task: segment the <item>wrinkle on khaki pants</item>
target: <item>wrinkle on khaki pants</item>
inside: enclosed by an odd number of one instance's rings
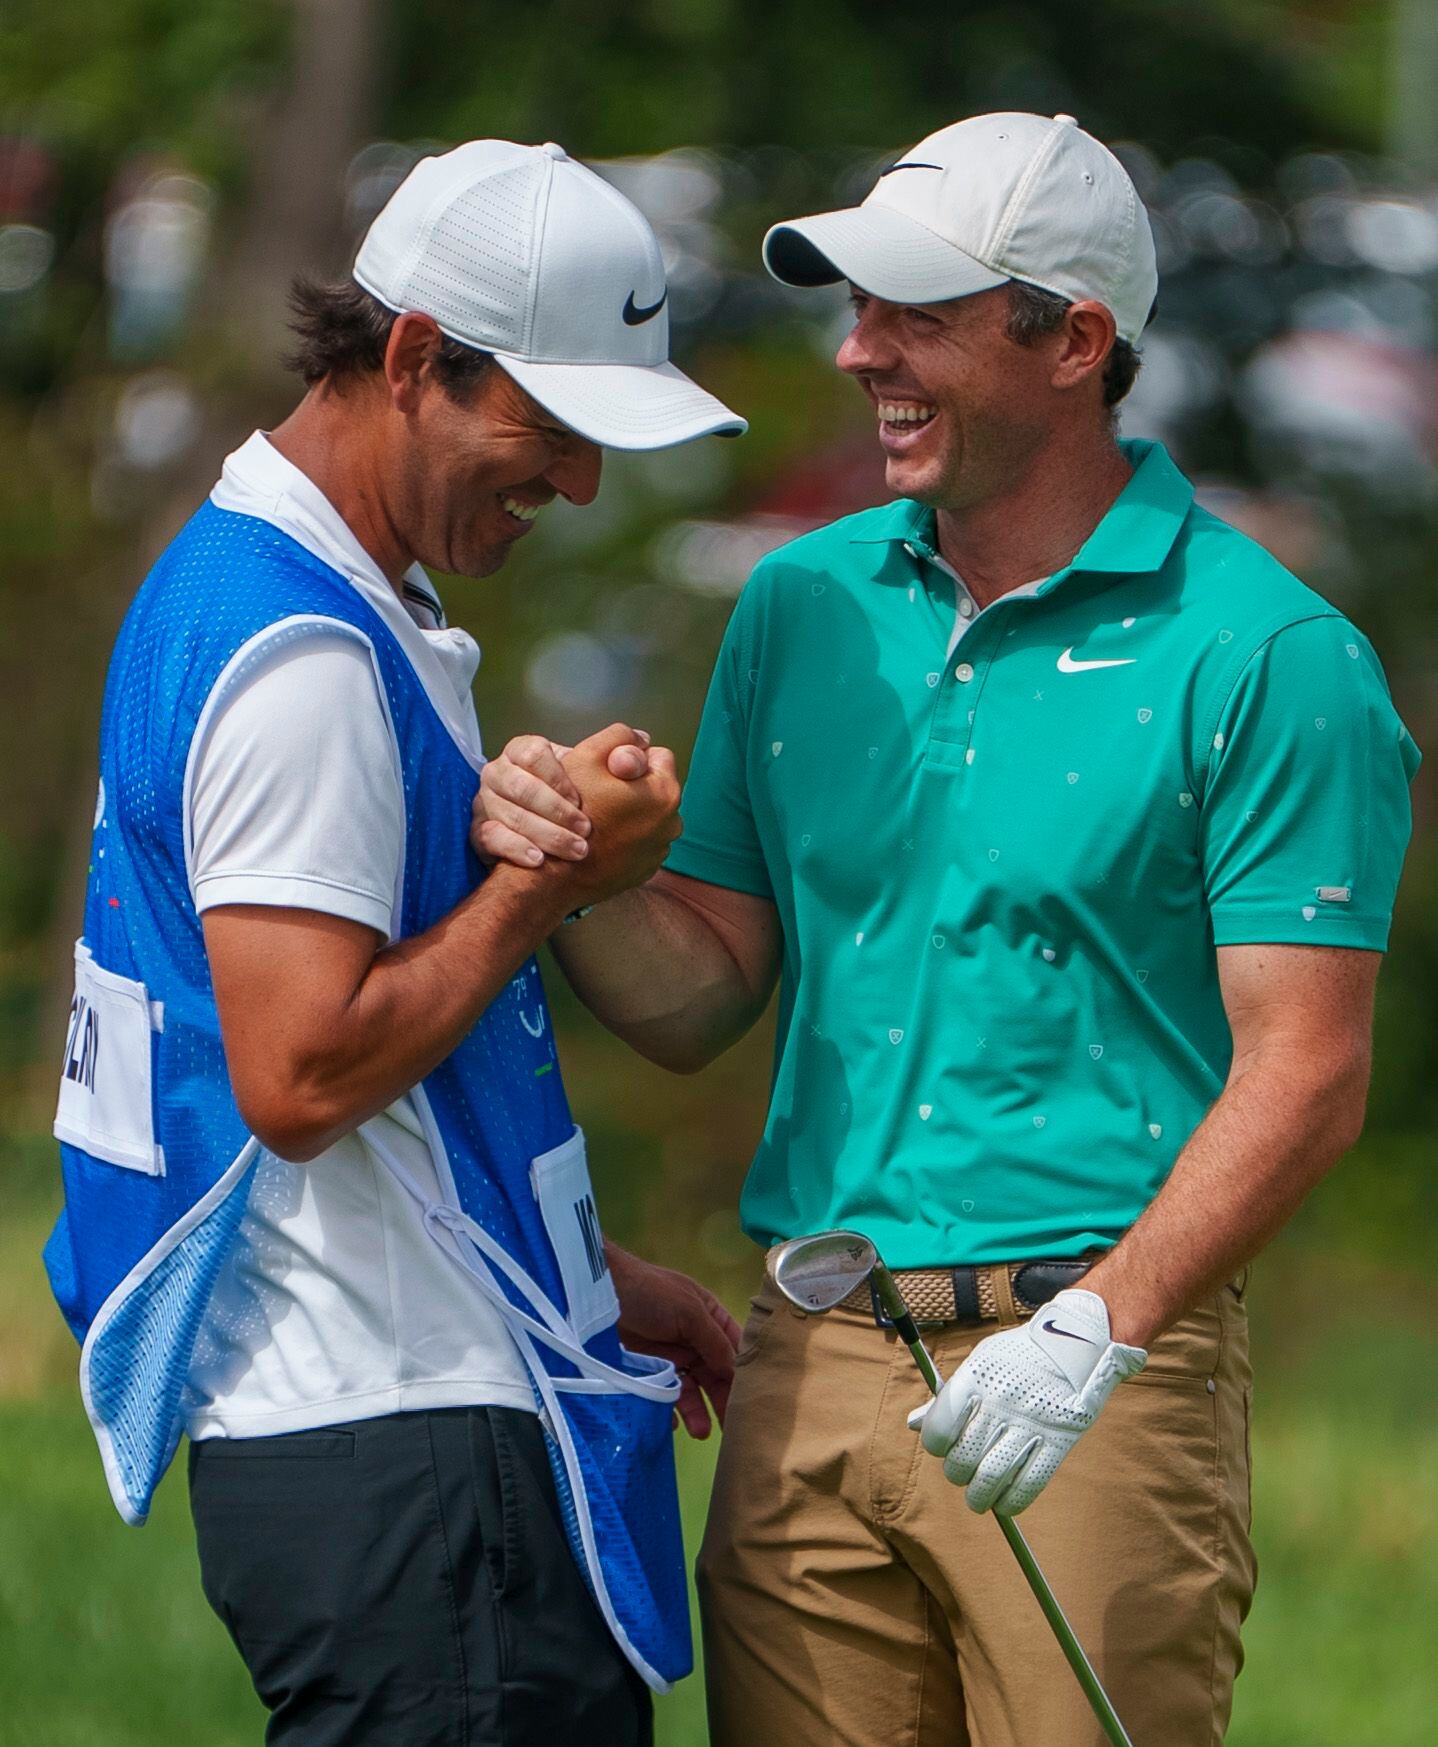
[[[843,1309],[813,1318],[790,1307],[766,1278],[744,1331],[699,1570],[712,1747],[1105,1747],[1104,1738],[995,1522],[974,1514],[904,1422],[928,1395],[906,1348],[865,1313]],[[1155,1342],[1146,1372],[1120,1386],[1040,1498],[1020,1519],[1037,1557],[1137,1747],[1213,1747],[1222,1742],[1241,1656],[1239,1630],[1254,1591],[1247,1438],[1250,1379],[1242,1288],[1230,1286]],[[925,1331],[945,1377],[994,1326]]]

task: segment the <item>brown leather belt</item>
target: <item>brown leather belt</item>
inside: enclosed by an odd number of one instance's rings
[[[1006,1297],[1019,1317],[1028,1317],[1060,1291],[1076,1285],[1094,1264],[1096,1256],[1076,1259],[1037,1260],[1015,1263],[898,1270],[893,1275],[917,1323],[926,1327],[950,1323],[979,1323],[1004,1319]],[[845,1308],[871,1310],[880,1327],[892,1326],[867,1282],[842,1301]]]

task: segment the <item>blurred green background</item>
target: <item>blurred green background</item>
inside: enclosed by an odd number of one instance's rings
[[[88,847],[99,697],[110,638],[148,563],[209,487],[227,448],[284,413],[296,390],[282,372],[284,286],[295,268],[341,273],[362,228],[420,153],[471,136],[559,139],[639,202],[664,240],[678,357],[753,421],[745,441],[612,460],[592,509],[552,509],[500,577],[447,586],[450,612],[485,644],[477,701],[489,745],[528,729],[566,738],[622,716],[685,750],[731,600],[756,557],[780,539],[884,496],[865,407],[828,364],[844,322],[843,298],[787,295],[756,271],[758,238],[773,219],[859,197],[881,163],[937,125],[982,108],[1068,111],[1118,148],[1153,212],[1164,290],[1124,429],[1167,441],[1213,507],[1254,534],[1370,632],[1419,745],[1438,749],[1438,344],[1438,8],[1424,0],[1107,0],[931,5],[812,0],[6,0],[0,11],[0,1267],[0,1743],[40,1747],[257,1742],[261,1721],[242,1669],[200,1598],[182,1486],[172,1477],[144,1534],[113,1516],[75,1394],[75,1352],[44,1290],[37,1253],[57,1203],[49,1114]],[[1231,1740],[1238,1747],[1417,1747],[1436,1738],[1432,1623],[1438,1616],[1438,1293],[1428,1263],[1438,1219],[1438,914],[1431,769],[1415,790],[1417,826],[1381,996],[1376,1077],[1367,1137],[1256,1271],[1255,1513],[1261,1575]],[[568,1075],[614,1236],[699,1274],[740,1307],[757,1268],[733,1210],[766,1095],[767,1036],[756,1036],[699,1078],[673,1079],[626,1056],[556,991]],[[661,1703],[662,1747],[704,1742],[698,1681]],[[693,1545],[714,1447],[685,1444],[680,1459]]]

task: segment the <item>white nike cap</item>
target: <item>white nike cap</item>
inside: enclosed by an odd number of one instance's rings
[[[358,250],[352,277],[392,311],[425,313],[452,339],[489,353],[544,408],[580,435],[603,446],[633,450],[659,449],[711,434],[739,435],[748,424],[670,363],[666,275],[657,239],[636,206],[553,142],[538,147],[480,139],[418,162],[374,220]]]
[[[995,113],[963,120],[925,138],[882,173],[861,206],[797,219],[771,228],[764,241],[764,261],[776,280],[800,287],[846,280],[883,301],[919,304],[947,301],[1019,279],[1072,301],[1095,300],[1111,309],[1120,338],[1135,343],[1152,314],[1157,292],[1155,253],[1147,214],[1127,173],[1112,153],[1065,114],[1050,118],[1024,113]]]

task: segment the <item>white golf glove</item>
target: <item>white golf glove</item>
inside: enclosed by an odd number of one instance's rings
[[[966,1501],[975,1513],[993,1509],[1007,1516],[1017,1515],[1038,1497],[1082,1432],[1092,1424],[1116,1384],[1144,1368],[1146,1351],[1112,1341],[1106,1303],[1095,1293],[1080,1289],[1062,1290],[1026,1323],[982,1339],[929,1405],[910,1416],[909,1425],[921,1430],[924,1450],[943,1459],[946,1478],[967,1488]]]

